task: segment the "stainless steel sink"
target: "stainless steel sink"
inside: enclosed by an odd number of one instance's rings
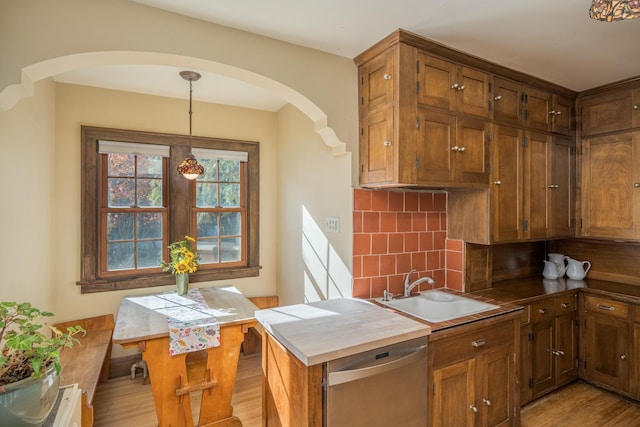
[[[430,322],[441,322],[472,314],[480,313],[498,308],[499,306],[487,303],[437,290],[423,291],[419,295],[403,298],[398,298],[387,301],[379,300],[382,304],[395,309]]]

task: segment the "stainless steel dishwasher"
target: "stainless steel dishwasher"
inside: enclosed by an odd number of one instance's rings
[[[427,337],[422,337],[331,361],[326,364],[324,383],[324,426],[329,427],[382,427],[401,426],[405,427],[418,426],[423,427],[427,425]]]

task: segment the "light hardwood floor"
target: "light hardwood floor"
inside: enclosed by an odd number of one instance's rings
[[[616,395],[581,382],[576,382],[527,405],[522,410],[522,427],[629,427],[640,426],[640,405],[620,398]],[[156,427],[157,423],[150,385],[143,385],[142,377],[138,376],[134,381],[127,377],[110,380],[97,388],[94,404],[95,410],[95,427]],[[259,354],[247,357],[240,357],[233,400],[234,413],[242,422],[244,427],[261,427],[261,362]],[[196,408],[199,399],[192,399]]]

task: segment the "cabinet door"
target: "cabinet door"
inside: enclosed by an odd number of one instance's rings
[[[527,133],[525,146],[525,186],[524,190],[525,198],[525,214],[528,224],[528,229],[526,235],[530,238],[546,238],[550,233],[550,226],[551,216],[555,213],[549,208],[550,202],[549,198],[550,192],[548,178],[550,169],[551,151],[551,137],[545,134],[535,133]]]
[[[457,68],[455,64],[444,60],[421,53],[418,53],[418,91],[417,100],[418,104],[436,107],[446,109],[451,111],[455,110],[457,91],[455,87],[457,76]]]
[[[512,424],[513,410],[512,412],[513,398],[511,391],[512,389],[507,378],[513,378],[514,362],[513,346],[504,346],[499,349],[482,356],[480,365],[482,370],[479,374],[483,376],[483,381],[475,380],[483,386],[478,392],[477,402],[483,420],[482,426],[506,426]]]
[[[463,183],[472,183],[487,184],[489,177],[489,159],[488,136],[490,126],[485,120],[466,118],[464,119],[459,119],[456,128],[456,146],[459,148],[453,152],[453,161],[455,173],[455,181]]]
[[[551,94],[541,90],[527,87],[525,96],[526,110],[525,116],[526,120],[525,124],[528,128],[546,131],[550,129],[551,105]]]
[[[575,172],[574,142],[572,138],[558,136],[554,136],[552,140],[550,166],[550,173],[548,185],[549,203],[550,232],[548,237],[571,237],[575,234],[574,207],[574,192],[575,186],[574,182]]]
[[[391,182],[394,178],[395,165],[394,161],[396,154],[397,147],[393,140],[393,108],[389,108],[367,116],[361,117],[360,152],[360,174],[359,178],[361,184]]]
[[[470,359],[434,371],[433,376],[434,380],[433,389],[433,413],[431,417],[433,427],[473,427],[476,421],[478,408],[475,399],[476,390],[475,375],[476,359]]]
[[[456,110],[462,113],[484,117],[488,117],[490,113],[489,102],[490,98],[489,85],[490,77],[488,73],[482,72],[471,68],[460,66],[458,72],[457,82],[453,84],[458,84],[456,100]]]
[[[613,317],[586,313],[584,337],[585,341],[585,375],[586,379],[606,385],[623,392],[628,392],[630,384],[629,378],[630,370],[628,365],[632,362],[629,355],[630,341],[629,323]]]
[[[607,132],[618,131],[640,126],[640,88],[633,89],[623,89],[613,92],[607,92],[603,94],[590,96],[582,100],[582,130],[583,136],[592,135]]]
[[[520,404],[522,405],[532,400],[533,395],[532,394],[532,355],[533,348],[532,344],[533,340],[533,333],[530,324],[521,327],[521,339],[520,362]]]
[[[449,182],[453,177],[452,162],[457,150],[451,150],[456,146],[456,117],[450,114],[422,109],[418,109],[418,132],[416,144],[416,183],[442,182]]]
[[[555,386],[554,367],[554,357],[553,353],[554,339],[553,320],[537,322],[532,325],[533,337],[533,351],[532,356],[533,378],[533,394],[534,398],[547,392]]]
[[[582,235],[586,236],[631,239],[640,238],[640,227],[638,219],[640,212],[640,165],[638,159],[638,152],[640,141],[640,133],[629,132],[614,135],[595,137],[583,140],[582,207]]]
[[[578,338],[576,322],[577,316],[576,310],[558,315],[555,320],[554,354],[555,358],[555,374],[556,378],[555,385],[558,386],[566,384],[578,377],[578,368],[577,363],[578,357],[577,350]]]
[[[523,94],[522,89],[522,85],[514,82],[495,77],[493,81],[493,114],[494,120],[501,121],[513,124],[519,124],[522,116],[521,111]]]
[[[394,82],[395,78],[394,61],[394,53],[398,49],[392,48],[379,55],[359,68],[359,74],[360,82],[359,89],[361,113],[368,113],[376,109],[383,107],[388,107],[393,105]]]
[[[572,126],[573,100],[556,94],[552,94],[552,110],[550,111],[551,119],[551,131],[555,133],[566,135],[570,135],[572,132]]]
[[[522,210],[522,132],[518,129],[506,126],[497,126],[493,142],[492,153],[491,194],[491,202],[493,215],[492,242],[511,241],[518,240],[522,234],[522,223],[523,219]]]

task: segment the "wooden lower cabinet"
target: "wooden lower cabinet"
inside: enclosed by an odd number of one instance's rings
[[[556,297],[549,297],[526,306],[531,310],[531,323],[522,325],[521,359],[528,362],[521,365],[521,405],[552,391],[578,378],[578,349],[577,294],[572,293]]]
[[[583,302],[584,325],[581,337],[581,362],[581,375],[585,380],[626,395],[631,395],[631,384],[630,377],[632,365],[635,360],[632,356],[631,351],[633,347],[630,318],[630,310],[631,306],[627,303],[599,296],[585,295]]]
[[[518,346],[520,338],[519,332],[520,328],[519,313],[510,314],[434,333],[429,345],[429,370],[431,393],[428,400],[430,423],[431,427],[490,426],[512,426],[519,425],[519,391],[517,382],[518,356],[515,350]]]

